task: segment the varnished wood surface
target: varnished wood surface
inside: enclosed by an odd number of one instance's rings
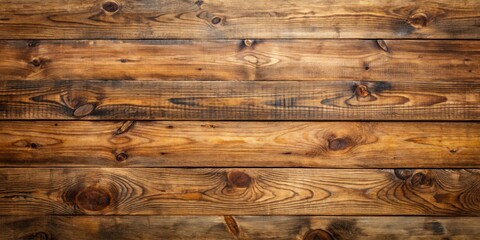
[[[145,215],[381,215],[476,216],[480,215],[480,170],[435,170],[431,169],[415,170],[346,170],[291,168],[286,169],[264,168],[230,169],[212,168],[143,168],[129,169],[107,168],[90,169],[40,168],[33,169],[1,168],[0,173],[0,212],[4,215]]]
[[[383,0],[379,1],[315,0],[280,1],[274,3],[270,0],[247,1],[239,0],[149,0],[145,1],[123,0],[108,0],[104,1],[88,0],[52,0],[48,1],[20,0],[13,1],[4,0],[0,2],[0,35],[4,39],[93,39],[104,38],[127,39],[164,38],[199,39],[244,38],[421,38],[479,39],[480,35],[478,24],[480,17],[480,3],[475,0],[456,1],[442,0],[417,1],[413,0]]]
[[[480,123],[384,122],[198,122],[176,121],[123,121],[113,122],[95,121],[1,121],[0,126],[0,167],[40,167],[162,167],[291,167],[356,168],[480,168]]]
[[[211,81],[62,81],[15,81],[0,81],[0,118],[5,120],[52,119],[138,120],[310,120],[480,120],[480,85],[473,81],[424,82],[406,81],[399,82],[379,81]]]
[[[340,217],[300,216],[163,216],[48,216],[35,217],[18,216],[0,216],[0,225],[3,230],[0,234],[0,239],[76,239],[80,240],[101,239],[195,239],[215,240],[220,239],[240,239],[263,240],[272,239],[327,240],[340,239],[344,240],[363,239],[393,240],[398,239],[480,239],[479,218],[471,217],[448,218],[442,217]]]
[[[255,40],[238,40],[193,41],[188,40],[108,41],[81,40],[73,41],[0,41],[0,51],[3,57],[0,63],[0,80],[88,80],[93,79],[128,80],[333,80],[420,81],[443,80],[447,81],[480,80],[480,41],[424,40]]]

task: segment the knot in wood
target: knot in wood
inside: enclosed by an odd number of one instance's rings
[[[245,173],[240,171],[235,170],[233,171],[228,172],[227,176],[228,184],[231,187],[246,188],[250,186],[251,182],[252,181],[250,176],[249,175]]]
[[[433,186],[433,181],[430,177],[425,174],[421,172],[414,174],[411,178],[411,182],[413,186],[420,187],[429,187]]]
[[[103,189],[92,186],[86,188],[79,192],[75,198],[75,202],[77,206],[83,209],[90,211],[99,211],[105,208],[109,205],[111,201],[111,197],[109,193]]]
[[[395,169],[394,172],[396,177],[402,180],[405,180],[411,177],[414,171],[410,169]]]
[[[213,25],[214,24],[219,24],[221,22],[221,18],[219,17],[213,17],[211,21]]]
[[[306,233],[303,239],[304,240],[334,240],[334,237],[328,232],[324,230],[320,229],[314,229],[316,230],[311,230]]]
[[[112,13],[114,13],[118,11],[119,10],[119,6],[118,3],[111,1],[107,1],[102,4],[102,9],[107,12]]]
[[[95,107],[93,104],[85,104],[75,109],[75,111],[73,113],[74,116],[77,117],[83,117],[88,115],[93,112],[93,111]]]
[[[33,239],[34,240],[47,240],[49,239],[48,234],[47,234],[44,232],[38,232],[34,234]]]
[[[249,39],[245,39],[244,41],[244,45],[248,47],[251,47],[253,45],[254,41],[254,40]]]
[[[357,85],[355,92],[357,96],[364,97],[366,97],[370,95],[370,91],[369,91],[367,86],[365,85]]]
[[[428,16],[424,13],[416,13],[408,17],[407,22],[412,26],[416,28],[421,28],[427,26],[428,20]]]
[[[35,67],[40,67],[42,64],[42,60],[38,58],[34,58],[36,59],[32,59],[29,63]]]
[[[333,151],[337,151],[344,150],[350,147],[351,145],[351,140],[347,138],[334,138],[328,140],[328,148]]]
[[[121,152],[117,154],[116,157],[116,161],[117,161],[121,162],[124,161],[128,159],[128,155],[124,152]]]

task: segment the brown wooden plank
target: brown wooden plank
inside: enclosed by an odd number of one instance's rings
[[[88,41],[84,40],[74,41],[0,41],[0,51],[4,59],[0,62],[0,80],[83,80],[87,79],[132,80],[356,80],[426,81],[439,80],[455,81],[480,79],[480,41],[410,40],[260,40],[227,40],[205,41],[176,40],[120,41]]]
[[[94,216],[46,216],[38,217],[16,216],[1,216],[0,225],[3,230],[0,234],[1,239],[58,239],[202,239],[303,239],[307,240],[320,239],[412,239],[480,239],[479,217],[460,217],[456,218],[440,217],[336,217],[306,216]]]
[[[344,170],[291,168],[224,169],[184,168],[141,168],[129,169],[107,168],[89,169],[41,168],[33,169],[1,168],[0,174],[0,212],[4,215],[81,215],[85,214],[100,215],[286,215],[381,215],[476,216],[480,215],[480,170],[435,170],[431,169],[415,170]]]
[[[368,168],[480,168],[480,123],[384,122],[188,122],[184,121],[172,122],[144,121],[135,122],[73,121],[52,122],[48,121],[2,121],[0,125],[0,166],[17,167],[189,167],[293,167]]]
[[[1,0],[0,5],[0,36],[5,39],[83,39],[114,38],[118,39],[173,38],[193,39],[206,38],[210,39],[229,38],[395,38],[456,38],[478,39],[480,35],[478,24],[480,17],[480,2],[473,0],[458,1],[440,0],[417,1],[413,0],[352,1],[344,0],[301,0],[286,2],[273,2],[269,0],[246,1],[240,0],[189,0],[185,1],[159,0],[136,1],[132,0],[109,0],[105,1],[87,0],[53,0],[40,2],[31,0],[17,0],[13,3],[8,0]]]
[[[425,82],[406,81],[402,82],[330,81],[153,81],[0,81],[0,119],[80,119],[113,120],[255,120],[476,120],[480,119],[480,84],[473,81]]]

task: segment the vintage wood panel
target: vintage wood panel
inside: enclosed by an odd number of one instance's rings
[[[0,41],[0,48],[3,58],[0,62],[0,80],[84,80],[97,79],[120,80],[240,80],[360,80],[420,81],[443,80],[452,81],[480,79],[480,41],[411,40],[253,40],[219,40],[213,41],[169,40],[119,41],[86,40],[68,41]]]
[[[480,85],[474,81],[424,82],[407,81],[401,82],[375,81],[241,81],[83,81],[13,81],[0,81],[0,119],[80,119],[113,120],[151,120],[155,119],[162,120],[476,120],[480,119]]]
[[[156,216],[46,216],[37,217],[17,216],[2,216],[0,220],[0,225],[3,230],[0,234],[0,239],[136,239],[298,239],[310,240],[319,239],[329,240],[338,239],[463,239],[480,239],[479,218],[471,217],[448,218],[442,217],[340,217],[300,216]]]
[[[4,215],[78,215],[89,214],[106,215],[110,214],[119,215],[313,215],[421,215],[438,216],[442,215],[469,216],[480,216],[480,170],[435,170],[431,169],[413,170],[345,170],[290,168],[207,169],[203,168],[137,168],[133,169],[102,168],[94,169],[38,168],[34,169],[0,168],[0,212]]]
[[[185,1],[157,0],[140,1],[130,0],[72,0],[68,1],[58,0],[43,1],[29,0],[1,0],[0,5],[0,35],[5,39],[56,39],[133,38],[137,39],[154,38],[181,38],[185,39],[200,38],[218,39],[223,38],[398,38],[458,38],[478,39],[480,35],[478,24],[480,17],[480,3],[475,0],[454,1],[446,0],[430,0],[426,1],[404,0],[358,1],[338,0],[334,1],[324,0],[305,0],[273,2],[269,0],[246,1],[240,0],[189,0]]]
[[[457,168],[480,168],[480,122],[447,123],[417,122],[200,122],[172,121],[164,122],[154,121],[98,122],[82,121],[23,121],[11,122],[0,122],[0,166],[39,167],[37,166],[62,167],[186,167],[192,166],[203,167],[313,167],[346,168],[440,168],[444,167]]]

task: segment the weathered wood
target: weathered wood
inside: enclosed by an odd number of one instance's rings
[[[0,119],[85,119],[108,120],[252,120],[476,120],[480,119],[480,85],[473,81],[451,81],[425,82],[405,81],[401,82],[333,81],[112,81],[14,81],[0,81]]]
[[[173,167],[290,167],[371,168],[480,168],[480,123],[382,122],[189,122],[184,121],[172,122],[144,121],[135,122],[73,121],[50,122],[42,121],[26,121],[12,122],[0,122],[0,166],[35,167]]]
[[[0,220],[0,239],[55,239],[126,239],[253,239],[303,239],[307,240],[320,239],[444,239],[480,239],[479,218],[471,217],[447,218],[443,217],[341,217],[301,216],[95,216],[45,216],[37,217],[15,216],[2,216]],[[330,238],[314,238],[321,233],[326,233]]]
[[[480,41],[392,40],[230,40],[202,41],[174,40],[122,41],[81,41],[0,41],[0,51],[4,59],[0,62],[0,80],[82,80],[86,79],[133,80],[360,80],[421,81],[442,80],[455,81],[480,79]]]
[[[305,0],[273,2],[269,0],[246,1],[240,0],[149,0],[145,1],[125,0],[109,0],[105,1],[87,0],[71,0],[66,2],[62,0],[39,1],[29,0],[1,0],[0,5],[0,36],[5,39],[83,39],[113,38],[120,39],[171,38],[193,39],[206,38],[210,39],[229,38],[396,38],[459,38],[476,39],[480,38],[478,23],[480,16],[480,2],[476,0],[455,1],[447,0],[430,0],[426,1],[406,0],[359,1],[339,0]]]
[[[254,169],[154,168],[119,169],[115,168],[83,169],[42,168],[34,169],[1,168],[0,173],[0,212],[6,215],[81,215],[85,214],[100,215],[260,215],[377,215],[476,216],[480,215],[480,170],[356,170],[261,168]]]

